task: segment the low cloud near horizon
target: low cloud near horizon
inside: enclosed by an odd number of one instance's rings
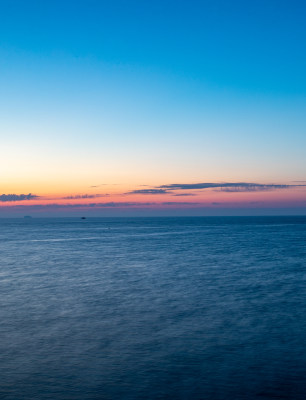
[[[201,191],[208,189],[219,192],[253,192],[291,189],[301,187],[306,187],[302,182],[297,180],[295,184],[269,184],[246,182],[213,182],[191,183],[174,183],[165,185],[154,186],[140,189],[136,189],[126,193],[120,195],[164,195],[181,197],[186,196],[196,196]],[[69,207],[73,208],[82,207],[135,207],[152,206],[176,204],[179,206],[185,205],[185,202],[167,202],[163,203],[155,202],[115,202],[80,204],[49,204],[48,207]],[[48,198],[29,193],[27,194],[4,194],[0,195],[0,202],[4,203],[28,201],[40,198],[45,200]],[[111,196],[107,193],[103,194],[89,194],[85,193],[66,196],[57,199],[67,200],[90,199]],[[190,203],[188,205],[192,206],[200,203]]]
[[[264,191],[282,189],[287,189],[299,187],[306,185],[296,184],[292,185],[286,184],[263,184],[259,183],[239,182],[231,182],[213,183],[205,183],[183,184],[175,184],[161,185],[156,188],[168,191],[183,190],[194,190],[213,189],[217,189],[217,191],[234,192]]]
[[[64,197],[61,199],[69,199],[67,200],[76,199],[87,199],[103,197],[107,197],[110,195],[108,194],[82,194],[78,195],[73,195]]]
[[[19,201],[30,200],[38,198],[39,196],[28,193],[30,194],[4,194],[0,195],[0,202],[14,202]]]
[[[129,195],[136,194],[166,194],[170,193],[166,190],[164,189],[160,189],[153,188],[149,189],[144,189],[134,190],[126,193],[124,193]]]
[[[302,180],[299,184],[267,184],[248,182],[217,182],[191,183],[179,183],[163,185],[156,186],[145,189],[139,189],[133,190],[123,194],[126,195],[140,194],[149,195],[161,195],[184,196],[193,196],[197,194],[193,193],[174,193],[177,191],[200,190],[211,189],[216,191],[229,192],[246,192],[267,191],[283,189],[289,189],[304,186],[306,186],[305,184],[301,184]],[[148,186],[146,185],[140,185],[143,186]]]
[[[65,204],[54,203],[48,204],[23,205],[17,205],[9,207],[11,208],[24,208],[31,209],[29,208],[42,209],[75,209],[98,208],[118,208],[123,207],[121,208],[138,207],[148,207],[171,206],[183,206],[188,205],[192,206],[199,205],[202,203],[182,202],[177,202],[162,202],[161,203],[157,202],[117,202],[95,203],[90,203],[86,204],[78,203],[73,204],[69,203]]]

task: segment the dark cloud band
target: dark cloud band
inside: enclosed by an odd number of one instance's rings
[[[164,194],[168,193],[168,191],[160,188],[156,189],[152,188],[154,189],[144,189],[134,190],[130,192],[124,193],[127,194]]]
[[[206,183],[184,184],[176,184],[162,185],[157,187],[164,190],[190,190],[213,189],[218,189],[224,191],[232,192],[255,191],[262,191],[278,189],[284,189],[292,187],[296,187],[297,185],[273,184],[261,184],[257,183],[237,182],[231,183],[226,182],[224,183]]]
[[[30,200],[40,197],[38,196],[30,193],[28,194],[4,194],[0,195],[0,202],[14,202],[19,201]]]

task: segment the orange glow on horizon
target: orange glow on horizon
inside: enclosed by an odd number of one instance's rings
[[[298,187],[259,191],[229,191],[216,189],[186,190],[170,190],[166,193],[159,194],[128,193],[133,191],[134,188],[121,185],[96,185],[96,187],[89,188],[82,193],[80,190],[74,192],[65,190],[61,192],[58,187],[56,191],[49,190],[48,192],[34,192],[31,194],[39,197],[25,200],[15,201],[0,201],[0,207],[23,206],[45,206],[56,205],[60,206],[93,207],[105,206],[114,203],[118,206],[127,207],[179,207],[183,208],[188,207],[253,207],[274,206],[284,204],[306,204],[306,187]]]

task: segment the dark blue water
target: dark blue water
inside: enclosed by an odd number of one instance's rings
[[[0,399],[27,399],[77,400],[96,399],[306,399],[306,217],[227,218],[67,219],[0,220],[0,287],[1,293],[0,324]]]

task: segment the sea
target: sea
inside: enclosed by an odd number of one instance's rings
[[[278,217],[89,218],[50,218],[0,219],[0,400],[74,400],[105,399],[109,400],[160,399],[224,400],[253,399],[306,399],[306,216]]]

